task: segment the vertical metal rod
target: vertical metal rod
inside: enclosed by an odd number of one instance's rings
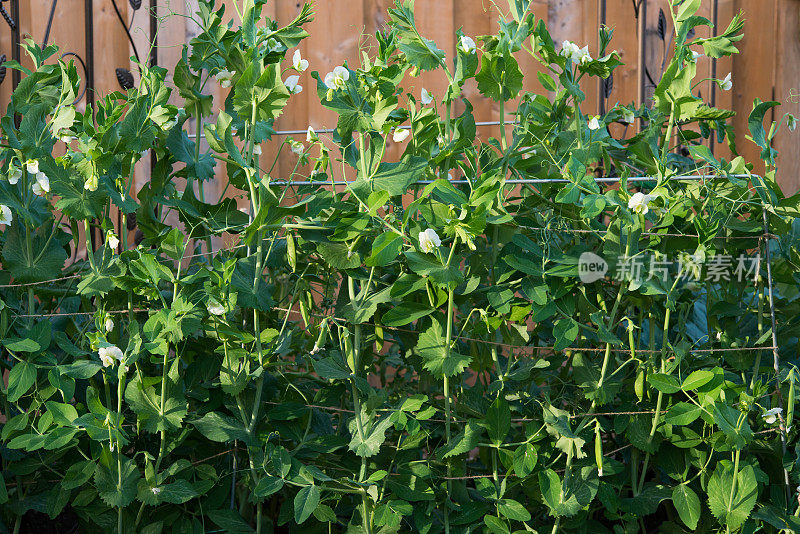
[[[710,101],[711,107],[716,107],[716,102],[717,86],[715,80],[717,77],[717,58],[711,58],[711,76],[712,80],[711,85],[711,92]],[[712,32],[712,36],[716,37],[718,33],[717,29],[718,19],[718,0],[714,0],[712,4],[712,21],[713,25]],[[715,143],[716,138],[715,131],[711,130],[709,140],[711,153],[714,154],[716,142]]]
[[[638,11],[638,66],[639,84],[637,97],[639,106],[643,106],[646,99],[646,92],[645,88],[646,78],[646,44],[647,14],[647,0],[640,0]],[[639,118],[639,131],[641,132],[644,128],[644,124],[643,119]]]
[[[53,0],[51,6],[50,14],[49,15],[45,33],[42,46],[43,48],[47,46],[51,30],[55,12],[57,4],[57,0]]]
[[[94,101],[95,97],[94,74],[94,31],[93,4],[94,0],[85,0],[84,5],[84,22],[85,38],[86,60],[85,64],[86,88],[85,94],[86,100],[86,112],[90,113],[92,118],[94,117]],[[87,254],[91,253],[89,249],[92,251],[97,250],[100,238],[97,231],[88,231],[86,237],[87,241],[91,242],[91,247],[87,247]],[[87,230],[91,227],[87,226]]]
[[[779,371],[780,361],[778,349],[777,332],[777,324],[773,299],[773,282],[771,272],[771,260],[769,222],[769,217],[766,207],[762,206],[763,221],[764,227],[764,243],[767,280],[768,300],[770,311],[772,341],[773,363],[773,367],[775,372],[776,386],[776,393],[778,400],[779,406],[783,408],[783,399],[780,387],[780,382]],[[787,444],[786,425],[782,414],[778,413],[783,455],[785,456],[787,451]],[[788,499],[791,496],[788,470],[784,469],[784,480]]]
[[[158,31],[157,2],[156,0],[151,0],[150,3],[149,19],[151,44],[150,61],[150,67],[158,65],[158,54],[157,50],[158,44],[158,39],[157,35]]]
[[[11,16],[16,24],[12,31],[12,58],[19,63],[21,60],[20,32],[20,21],[19,16],[20,12],[19,7],[19,0],[11,0]],[[15,90],[20,81],[21,72],[15,68],[12,72],[12,79],[13,87]]]
[[[93,10],[93,0],[85,0],[85,22],[86,64],[86,109],[93,114],[94,94],[94,43]]]
[[[606,114],[605,85],[605,79],[599,77],[598,82],[598,91],[599,113],[601,116]],[[606,7],[606,0],[598,0],[599,23],[601,28],[606,25],[607,20]]]

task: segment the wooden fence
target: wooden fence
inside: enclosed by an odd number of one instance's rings
[[[142,60],[149,58],[169,68],[175,65],[182,46],[198,32],[190,16],[196,9],[196,0],[142,0],[140,9],[133,9],[137,2],[122,0],[12,0],[6,3],[22,37],[58,44],[63,52],[76,52],[87,64],[90,85],[99,96],[120,88],[114,70],[122,66],[135,71],[128,58],[136,51]],[[733,91],[721,92],[708,81],[700,85],[703,96],[737,112],[734,122],[738,149],[752,161],[758,160],[756,146],[746,140],[748,116],[755,98],[781,100],[776,119],[786,112],[800,114],[800,0],[703,0],[701,14],[724,28],[737,10],[745,11],[745,38],[738,44],[742,54],[713,63],[708,57],[700,58],[698,71],[702,78],[733,73]],[[618,102],[625,104],[647,100],[652,92],[652,80],[658,80],[670,45],[671,26],[667,24],[665,42],[658,33],[659,10],[667,10],[668,0],[534,0],[533,13],[547,23],[557,43],[566,38],[588,46],[596,54],[599,25],[604,24],[615,30],[611,48],[619,52],[625,65],[617,71],[609,98],[601,99],[601,87],[586,87],[585,113],[598,113]],[[315,21],[308,27],[311,36],[301,44],[302,55],[310,60],[311,67],[300,79],[306,91],[292,98],[288,108],[277,123],[277,130],[304,130],[310,125],[316,128],[335,126],[335,115],[319,105],[310,71],[328,72],[346,60],[352,65],[359,62],[359,49],[370,45],[370,37],[386,22],[386,10],[394,0],[315,0]],[[435,41],[452,58],[455,52],[455,31],[459,28],[473,36],[495,32],[498,16],[495,5],[505,5],[505,0],[416,0],[416,15],[422,34]],[[781,154],[779,181],[789,194],[800,189],[800,144],[796,135],[784,129],[774,143]],[[474,104],[477,121],[498,121],[500,112],[496,104],[480,96],[474,86],[465,88],[465,95]],[[299,10],[302,0],[270,0],[263,12],[281,23],[289,22]],[[418,93],[422,87],[441,97],[447,84],[442,74],[433,72],[408,81],[406,87]],[[530,58],[519,55],[528,90],[543,92],[534,72],[541,67]],[[0,53],[13,57],[13,34],[5,25],[0,32]],[[275,176],[285,176],[294,165],[291,153],[281,157]],[[13,82],[10,73],[0,87],[0,105],[7,103]],[[207,184],[206,194],[212,198],[224,186],[222,174],[216,183]],[[142,161],[136,175],[140,185],[147,177],[148,161]],[[498,135],[499,129],[495,125],[479,127],[480,136]],[[120,20],[130,25],[131,43]],[[399,156],[399,147],[393,147],[387,157]],[[150,43],[154,37],[158,47],[151,50]],[[264,161],[274,155],[265,150]],[[236,12],[228,6],[228,16]]]

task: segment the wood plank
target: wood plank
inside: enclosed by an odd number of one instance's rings
[[[619,55],[623,65],[616,69],[613,76],[613,85],[612,90],[605,103],[606,111],[613,109],[617,105],[628,106],[637,104],[639,79],[638,62],[638,45],[636,15],[632,3],[628,0],[607,0],[606,7],[606,26],[614,31],[608,52],[615,50]],[[618,124],[610,125],[612,135],[618,138],[624,135],[629,137],[632,133],[631,128]]]
[[[771,59],[775,53],[773,40],[764,38],[764,32],[775,31],[774,23],[776,15],[775,0],[734,0],[736,8],[744,10],[746,21],[744,37],[737,46],[742,53],[732,58],[732,73],[733,87],[731,92],[734,108],[737,113],[733,120],[738,151],[747,161],[755,164],[754,172],[763,173],[764,167],[760,160],[760,149],[753,143],[744,138],[749,134],[747,122],[755,97],[766,101],[773,98],[773,71],[774,65]]]
[[[781,101],[783,105],[776,111],[776,121],[787,112],[800,118],[800,73],[794,66],[800,65],[800,41],[798,37],[800,30],[800,4],[795,0],[777,0],[777,24],[775,35],[787,37],[778,40],[775,71],[776,75],[775,100]],[[800,145],[796,132],[791,132],[784,126],[775,138],[775,148],[779,151],[778,172],[777,179],[783,190],[788,196],[800,190]]]

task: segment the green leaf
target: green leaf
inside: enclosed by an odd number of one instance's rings
[[[532,472],[538,461],[538,454],[535,447],[531,442],[518,446],[514,453],[513,463],[515,474],[520,477],[527,477]]]
[[[122,463],[121,478],[121,485],[118,484],[117,462],[111,462],[111,467],[105,467],[102,463],[97,465],[94,476],[96,488],[101,499],[110,507],[125,507],[132,503],[136,496],[138,482],[140,475],[135,463],[131,459],[127,459]]]
[[[677,12],[676,16],[676,20],[679,22],[686,20],[692,16],[694,16],[700,7],[701,3],[701,0],[684,0],[680,6]]]
[[[321,378],[338,380],[351,378],[350,377],[352,373],[350,370],[340,358],[330,357],[316,361],[313,365],[315,371]]]
[[[685,484],[680,484],[673,489],[672,496],[673,503],[681,519],[687,527],[693,530],[696,529],[701,513],[701,507],[699,498],[694,491]]]
[[[695,421],[702,413],[702,408],[694,404],[684,402],[680,402],[669,409],[664,419],[666,423],[679,426],[683,426],[688,425]]]
[[[349,185],[348,189],[357,195],[365,203],[371,193],[378,191],[386,191],[391,197],[402,195],[406,193],[410,185],[423,178],[429,165],[428,161],[418,156],[407,156],[400,161],[391,163],[381,162],[375,173],[366,178],[360,171],[356,181]]]
[[[41,351],[41,346],[35,341],[29,338],[23,339],[12,337],[2,340],[2,343],[10,352],[26,352],[31,353]]]
[[[280,64],[270,64],[265,67],[260,61],[250,63],[235,84],[233,95],[233,107],[240,117],[249,118],[254,115],[256,120],[267,122],[276,119],[282,112],[285,105],[289,101],[290,94],[282,81],[280,71]]]
[[[465,454],[475,448],[478,444],[482,429],[476,420],[470,419],[465,426],[463,431],[451,439],[450,444],[445,447],[441,457],[448,458],[462,454]]]
[[[8,385],[8,402],[17,402],[35,383],[37,374],[35,366],[25,361],[20,361],[13,366],[9,374]]]
[[[438,284],[444,285],[454,283],[459,284],[463,279],[463,275],[458,266],[453,264],[446,268],[433,254],[425,254],[414,251],[406,251],[405,255],[408,261],[409,266],[417,275],[429,277]]]
[[[500,446],[503,442],[511,427],[511,413],[507,402],[503,397],[498,397],[492,404],[486,413],[485,420],[486,427],[489,438],[496,446]]]
[[[681,388],[685,391],[691,391],[701,387],[708,383],[714,378],[714,374],[708,370],[696,370],[689,375],[684,381]]]
[[[647,375],[647,382],[651,384],[654,388],[663,393],[668,394],[672,394],[681,390],[680,383],[676,377],[662,373]]]
[[[77,488],[84,485],[92,476],[95,472],[96,468],[95,462],[88,460],[72,464],[67,470],[62,481],[62,487],[67,490]]]
[[[386,311],[381,318],[381,323],[388,327],[397,327],[404,326],[413,322],[434,312],[436,310],[428,304],[413,302],[408,302],[404,301]]]
[[[485,524],[489,529],[492,534],[510,534],[510,531],[508,527],[501,518],[494,516],[486,515],[483,519]]]
[[[595,496],[599,485],[596,468],[587,466],[579,470],[574,469],[570,477],[563,484],[565,490],[562,495],[562,481],[552,469],[542,471],[538,474],[540,489],[545,503],[550,509],[551,514],[557,517],[572,517],[585,506],[591,503]]]
[[[88,379],[92,377],[102,369],[102,365],[96,361],[88,360],[79,360],[60,368],[62,373],[74,379]]]
[[[459,354],[452,349],[448,349],[443,327],[438,320],[433,320],[432,325],[419,336],[416,348],[424,362],[424,368],[437,377],[454,376],[464,371],[472,357]]]
[[[2,250],[3,268],[8,270],[16,282],[20,283],[49,280],[60,275],[68,254],[59,243],[58,239],[49,239],[50,229],[47,225],[40,226],[32,236],[30,248],[26,242],[24,230],[16,219],[11,227],[6,229],[4,233],[6,240]]]
[[[347,244],[335,242],[323,242],[317,244],[317,250],[324,260],[334,269],[340,270],[358,268],[361,264],[361,258],[358,252],[348,250]]]
[[[241,516],[237,511],[228,509],[213,510],[206,513],[214,524],[223,529],[230,534],[243,534],[255,532]]]
[[[485,96],[497,102],[502,101],[508,101],[516,97],[523,88],[523,75],[516,60],[512,55],[496,54],[487,51],[482,55],[481,64],[481,70],[476,76],[479,91]]]
[[[501,499],[497,504],[498,511],[506,518],[517,521],[529,521],[531,518],[531,514],[523,505],[516,501],[511,499]]]
[[[128,404],[136,413],[145,430],[154,433],[164,430],[181,430],[183,418],[187,415],[187,403],[185,397],[174,385],[170,388],[171,380],[166,382],[167,395],[164,401],[164,412],[161,414],[161,398],[153,386],[143,388],[138,376],[128,382],[125,392],[125,399]]]
[[[294,502],[294,517],[297,524],[301,524],[307,520],[313,513],[320,501],[320,491],[318,487],[314,485],[310,485],[301,489],[295,497]]]
[[[283,479],[269,475],[264,475],[254,489],[254,494],[259,497],[267,497],[279,491],[284,485]]]
[[[159,495],[160,501],[176,504],[182,504],[194,498],[199,496],[199,494],[192,484],[183,479],[179,479],[174,482],[161,486],[162,491]]]
[[[733,531],[741,527],[750,515],[756,503],[758,492],[755,472],[752,466],[744,466],[735,476],[736,481],[732,500],[731,493],[734,483],[734,465],[729,461],[721,461],[710,478],[707,486],[709,508],[715,517],[724,525]]]
[[[385,232],[377,237],[373,243],[371,256],[364,261],[367,267],[385,267],[395,260],[399,255],[402,249],[403,241],[401,236],[392,232]]]
[[[381,419],[377,420],[368,418],[365,411],[362,415],[362,421],[363,440],[358,428],[358,423],[355,416],[351,419],[348,425],[352,438],[349,444],[349,449],[355,452],[355,454],[361,457],[370,457],[376,455],[379,451],[386,438],[385,434],[388,429],[394,422],[394,415],[390,414],[384,415]]]
[[[200,419],[192,422],[196,429],[207,438],[216,442],[230,442],[236,440],[248,443],[252,440],[241,422],[229,416],[215,412],[209,412]]]
[[[732,446],[737,449],[742,449],[753,436],[752,430],[747,420],[747,415],[739,410],[720,401],[717,401],[714,406],[713,413],[714,422],[725,434]]]
[[[63,426],[71,426],[78,417],[78,413],[74,406],[70,404],[54,402],[55,401],[47,401],[45,404],[48,411],[52,414],[53,420],[56,424]]]

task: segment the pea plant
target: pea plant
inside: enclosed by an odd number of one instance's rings
[[[275,121],[301,87],[298,74],[314,67],[297,50],[314,10],[306,4],[285,28],[260,14],[265,0],[234,1],[232,24],[213,0],[199,0],[194,20],[200,28],[172,72],[173,90],[163,68],[141,65],[139,86],[110,94],[82,113],[74,106],[81,82],[73,63],[54,59],[56,47],[25,46],[35,68],[7,63],[25,73],[2,120],[0,202],[0,343],[2,347],[0,523],[3,532],[28,532],[35,517],[68,518],[83,532],[349,532],[365,534],[403,532],[793,532],[799,530],[800,447],[793,422],[798,378],[800,196],[786,197],[777,185],[774,140],[780,122],[763,123],[778,102],[754,102],[747,139],[735,139],[729,111],[710,106],[699,94],[712,83],[723,92],[742,80],[697,78],[697,60],[734,55],[744,27],[740,14],[712,37],[698,37],[700,0],[675,0],[670,11],[674,46],[648,105],[613,105],[602,116],[586,116],[586,93],[622,66],[609,28],[600,27],[597,52],[568,41],[556,44],[528,0],[510,0],[495,35],[457,35],[453,58],[417,30],[413,0],[398,0],[359,62],[312,74],[320,105],[338,114],[335,128],[296,139],[276,135]],[[480,138],[466,83],[500,106],[499,138]],[[153,160],[151,180],[134,192],[133,166],[148,153]],[[765,172],[760,174],[736,150],[744,142],[760,146]],[[414,81],[428,70],[446,81],[446,92],[435,95]],[[527,91],[520,58],[538,61],[537,92]],[[202,185],[223,172],[229,183],[220,198],[206,198]],[[290,175],[275,175],[279,156],[296,162]],[[214,102],[214,83],[226,89],[224,102]],[[274,143],[273,162],[261,158],[265,144]],[[404,149],[398,162],[387,156],[396,144]]]

